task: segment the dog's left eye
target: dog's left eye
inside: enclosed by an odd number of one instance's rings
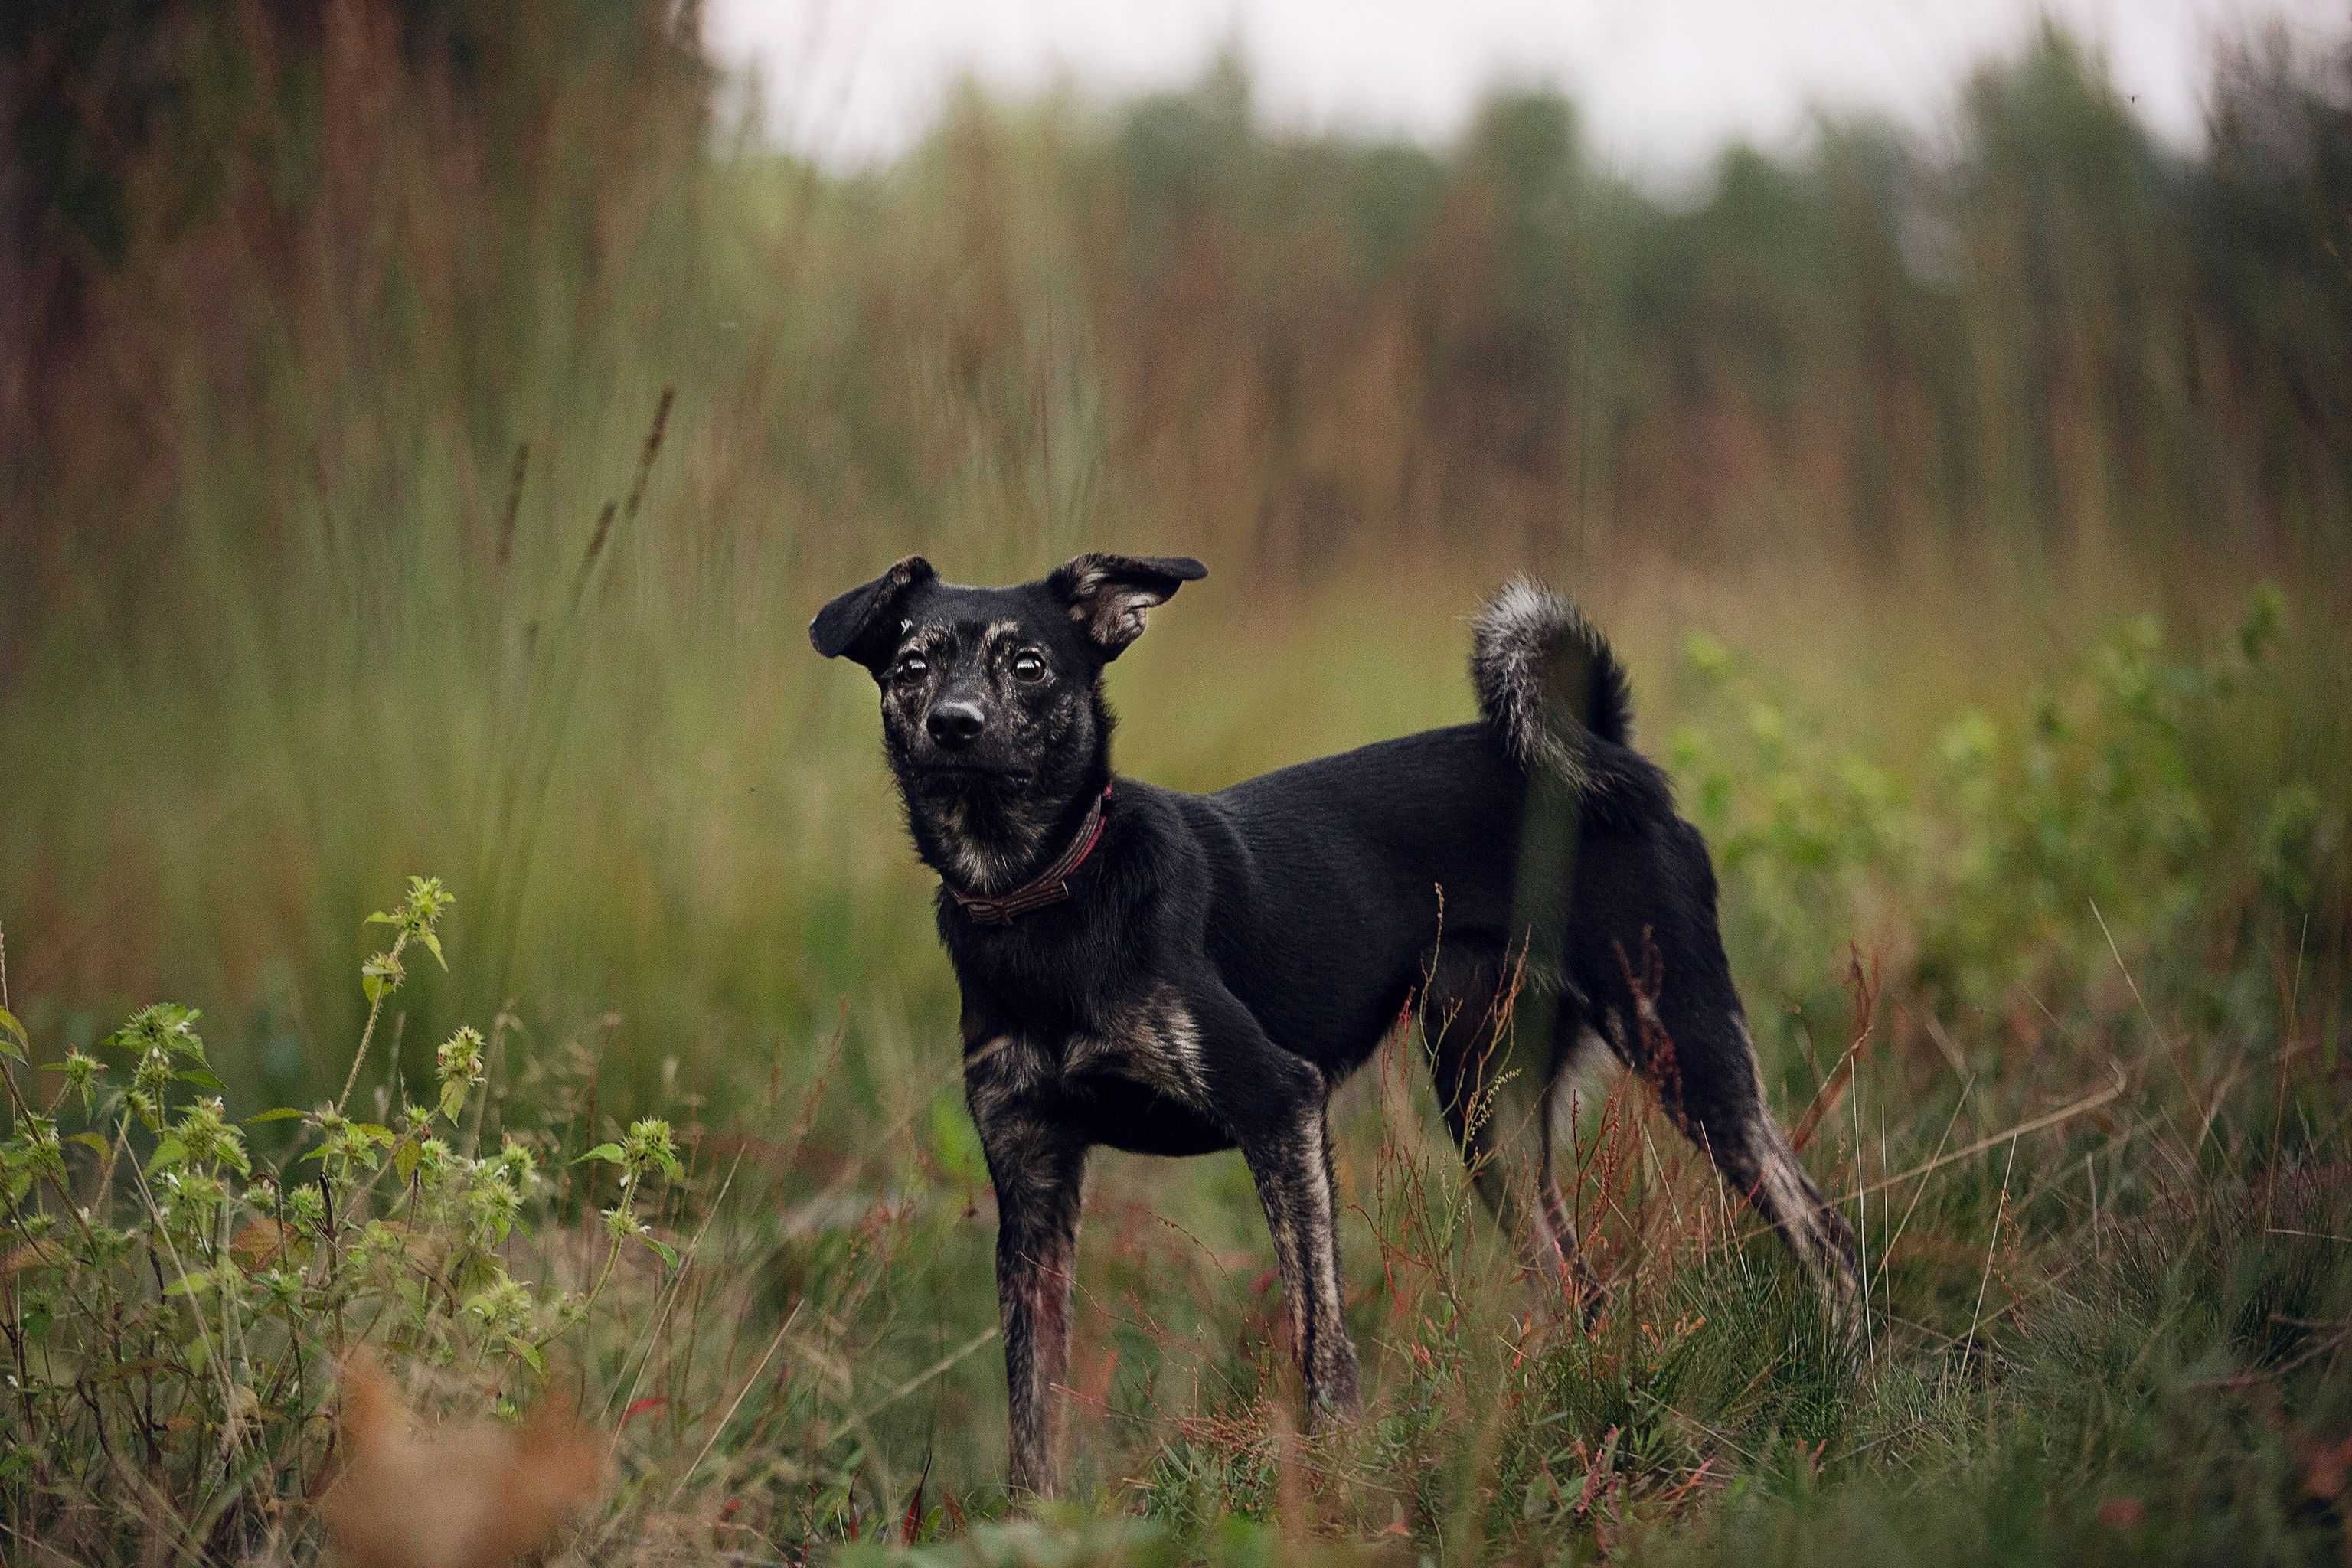
[[[1046,672],[1045,665],[1041,656],[1034,651],[1024,650],[1014,657],[1011,668],[1015,679],[1033,683],[1042,679]]]

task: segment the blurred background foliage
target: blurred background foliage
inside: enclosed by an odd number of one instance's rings
[[[1185,89],[1108,104],[1066,90],[1015,103],[962,89],[917,150],[883,169],[829,172],[764,145],[703,49],[693,4],[31,0],[0,20],[7,116],[0,330],[0,911],[18,1011],[69,1038],[158,994],[205,1001],[231,1066],[285,1095],[315,1087],[304,1042],[356,1017],[354,912],[412,868],[447,878],[474,990],[409,997],[436,1023],[507,1003],[557,1030],[615,1028],[635,1072],[791,1056],[851,997],[858,1031],[943,1074],[950,986],[877,766],[863,678],[812,658],[800,627],[826,593],[911,550],[964,579],[1027,574],[1082,545],[1192,550],[1215,568],[1117,673],[1127,765],[1192,787],[1467,711],[1458,616],[1508,570],[1538,569],[1592,605],[1633,657],[1645,727],[1727,863],[1736,948],[1756,1006],[1794,1045],[1836,1000],[1848,942],[1888,962],[1914,1022],[2008,1062],[2076,1006],[2111,1016],[2124,963],[2213,1022],[2269,1016],[2280,964],[2340,999],[2351,889],[2345,614],[2352,506],[2352,58],[2253,34],[2218,55],[2207,149],[2191,157],[2153,144],[2085,47],[2054,28],[1975,72],[1946,134],[1829,120],[1800,158],[1727,149],[1703,191],[1669,200],[1594,160],[1563,97],[1499,90],[1448,148],[1268,129],[1231,54]]]

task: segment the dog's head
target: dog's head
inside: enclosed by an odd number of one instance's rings
[[[812,645],[828,658],[850,658],[866,668],[879,687],[886,752],[908,802],[919,847],[932,863],[978,890],[1015,883],[1075,804],[1081,808],[1107,780],[1108,719],[1099,693],[1102,670],[1142,634],[1147,612],[1206,571],[1192,559],[1089,553],[1076,557],[1041,580],[1010,587],[968,587],[943,583],[922,557],[909,557],[825,605],[810,626]]]

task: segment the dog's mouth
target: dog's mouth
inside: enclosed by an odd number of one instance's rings
[[[996,763],[963,760],[943,761],[919,762],[916,770],[919,782],[927,787],[935,786],[944,789],[980,787],[1015,789],[1027,785],[1035,775],[1031,770]]]

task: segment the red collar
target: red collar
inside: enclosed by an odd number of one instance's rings
[[[1015,890],[999,897],[968,895],[950,888],[947,889],[966,916],[981,925],[1008,925],[1021,916],[1072,898],[1067,879],[1085,863],[1101,839],[1113,787],[1108,783],[1093,805],[1068,850],[1043,873]]]

